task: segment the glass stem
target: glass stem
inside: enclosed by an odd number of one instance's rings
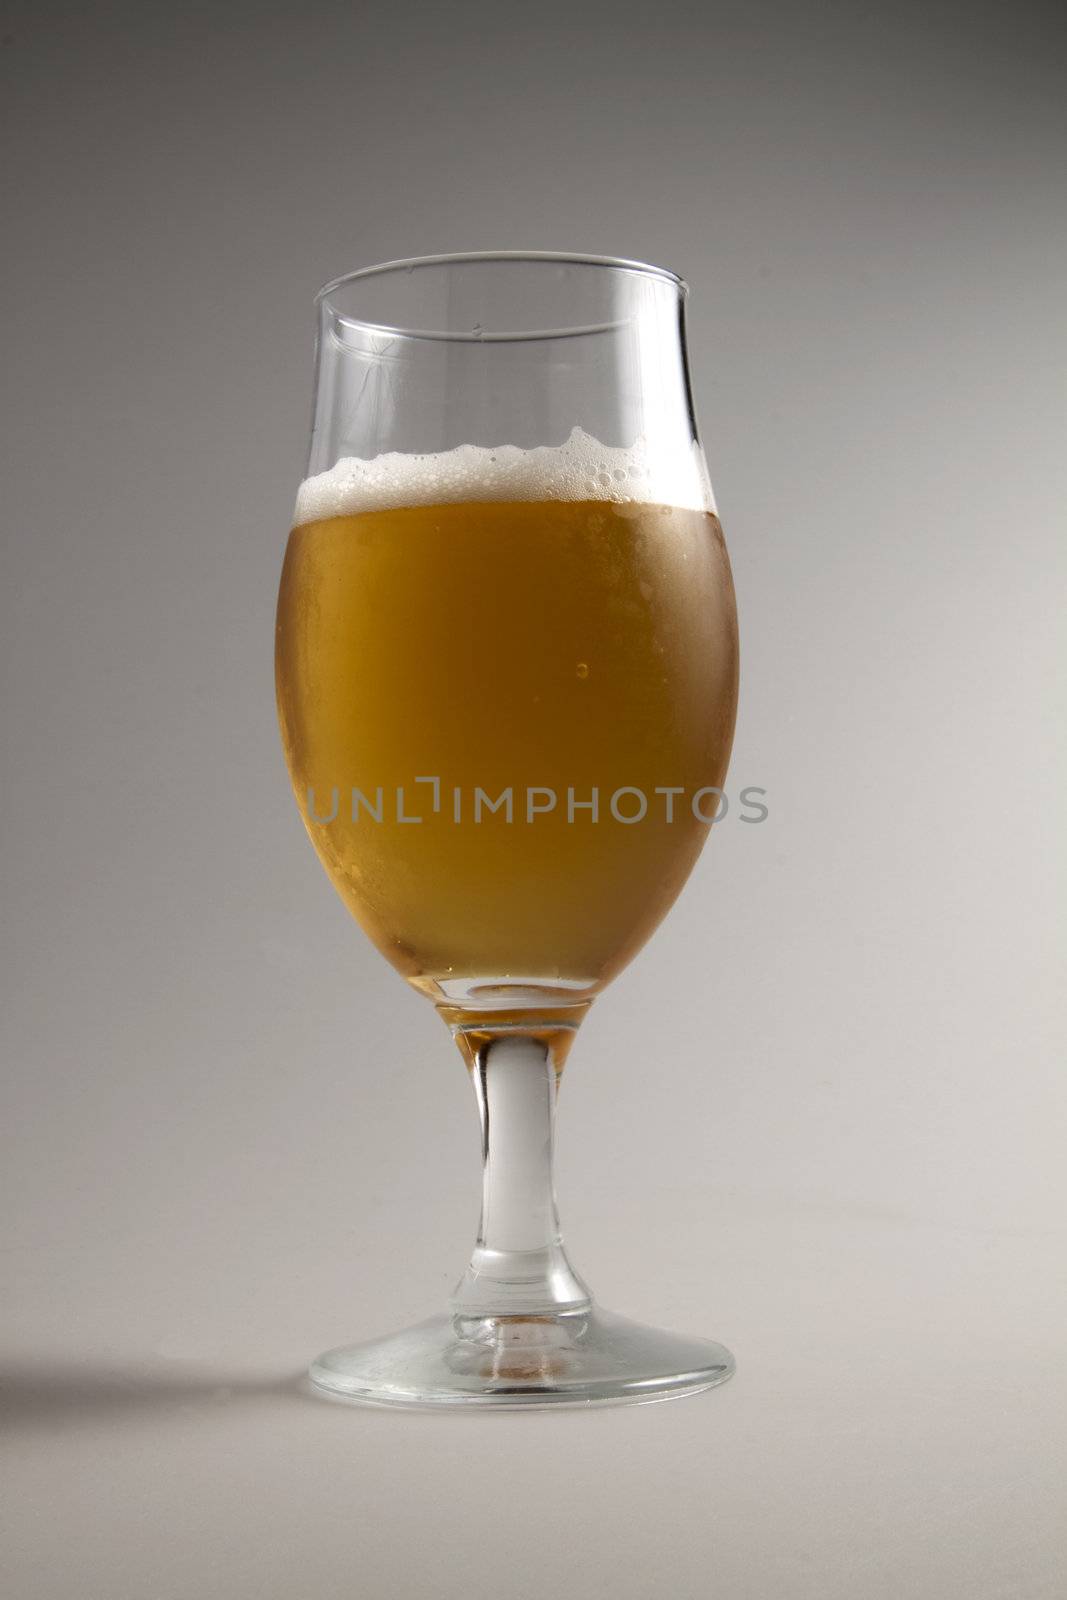
[[[455,1313],[465,1316],[526,1316],[584,1309],[592,1303],[589,1291],[568,1261],[562,1242],[553,1181],[554,1134],[559,1060],[551,1035],[528,1033],[512,1029],[495,1033],[485,1026],[460,1044],[471,1066],[482,1127],[483,1199],[478,1239],[469,1265],[451,1301]]]

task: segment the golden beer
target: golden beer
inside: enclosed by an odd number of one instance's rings
[[[641,947],[674,901],[705,840],[717,797],[691,803],[698,791],[723,784],[733,735],[738,685],[737,628],[728,558],[718,520],[708,512],[659,504],[545,499],[413,505],[326,517],[294,527],[285,557],[277,621],[277,690],[283,739],[294,790],[314,845],[340,896],[381,951],[415,985],[441,999],[462,981],[593,994]]]

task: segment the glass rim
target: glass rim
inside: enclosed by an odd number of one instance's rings
[[[429,330],[360,318],[341,310],[330,298],[338,291],[366,279],[428,267],[472,265],[499,262],[592,267],[660,281],[671,285],[684,302],[690,289],[685,279],[671,269],[633,259],[577,252],[492,250],[445,253],[398,259],[355,269],[328,281],[317,291],[313,302],[320,311],[326,308],[337,321],[347,327],[396,338],[485,343],[577,337],[618,329],[623,324],[618,321],[579,326],[494,332],[475,330]]]

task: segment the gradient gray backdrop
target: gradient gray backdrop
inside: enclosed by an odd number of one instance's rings
[[[10,1482],[5,1594],[13,1600],[347,1600],[350,1595],[535,1598],[579,1590],[620,1600],[1054,1600],[1064,1573],[1064,1104],[1054,883],[1063,827],[1050,714],[1064,573],[1065,14],[1051,3],[388,5],[8,5],[0,50],[4,86],[3,409],[5,1381]],[[477,1215],[475,1109],[444,1029],[351,926],[308,847],[291,800],[275,728],[271,671],[274,592],[308,425],[313,291],[344,269],[411,254],[490,247],[578,250],[651,258],[688,277],[697,404],[735,566],[745,666],[732,782],[766,785],[773,814],[764,828],[722,827],[671,919],[588,1021],[563,1094],[560,1189],[573,1257],[608,1306],[728,1341],[740,1372],[724,1391],[669,1406],[563,1415],[420,1417],[334,1407],[294,1395],[290,1379],[319,1348],[434,1312],[464,1263]]]

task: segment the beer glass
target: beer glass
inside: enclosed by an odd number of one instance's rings
[[[528,1406],[656,1399],[706,1388],[729,1377],[733,1359],[720,1344],[650,1328],[598,1308],[562,1246],[551,1170],[559,1075],[589,1005],[649,937],[686,881],[717,812],[734,729],[739,664],[731,573],[694,418],[685,335],[686,285],[672,272],[631,261],[557,254],[487,253],[406,260],[351,273],[321,290],[311,449],[281,576],[276,651],[278,713],[293,789],[313,846],[341,898],[388,961],[439,1010],[472,1079],[482,1123],[483,1207],[476,1247],[447,1309],[417,1326],[326,1353],[310,1369],[321,1389],[373,1402],[425,1406]]]

